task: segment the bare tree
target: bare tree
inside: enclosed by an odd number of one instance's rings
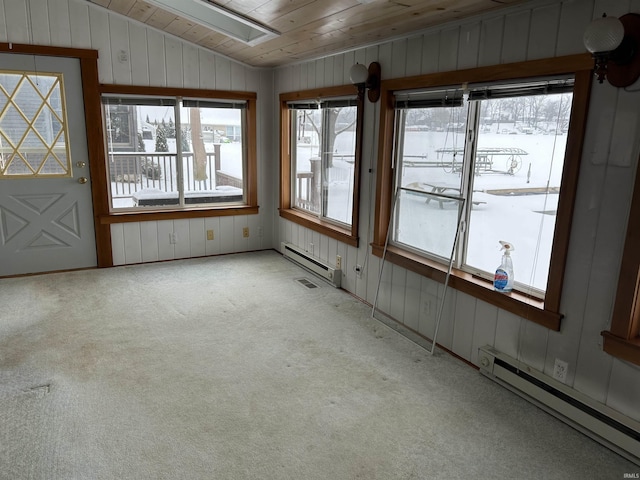
[[[194,176],[194,180],[199,181],[206,181],[208,177],[206,172],[207,158],[202,133],[200,113],[200,109],[193,107],[189,109],[191,132],[191,140],[193,149],[194,163],[193,170]]]

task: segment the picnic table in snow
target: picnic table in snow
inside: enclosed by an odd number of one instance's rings
[[[475,173],[479,174],[483,172],[487,172],[502,173],[512,175],[519,171],[522,166],[522,156],[528,155],[528,152],[520,148],[514,147],[487,147],[483,148],[477,148],[475,154],[476,158],[475,167]],[[441,165],[446,173],[458,172],[462,170],[464,149],[450,148],[441,148],[436,150]]]

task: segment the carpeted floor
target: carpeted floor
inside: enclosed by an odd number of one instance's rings
[[[282,480],[385,479],[615,479],[640,469],[479,374],[476,370],[440,351],[434,356],[369,316],[371,309],[344,292],[315,280],[321,288],[307,289],[294,280],[313,277],[272,251],[154,264],[0,280],[0,478],[10,480],[37,479],[237,479]]]

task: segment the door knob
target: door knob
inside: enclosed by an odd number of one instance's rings
[[[84,184],[87,183],[88,179],[85,177],[80,177],[78,180],[78,181],[80,184]]]

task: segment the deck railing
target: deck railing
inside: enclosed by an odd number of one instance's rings
[[[166,192],[178,192],[178,177],[177,154],[173,153],[119,152],[109,152],[109,169],[112,185],[111,197],[118,198],[132,197],[136,192],[146,189],[154,189]],[[214,152],[206,152],[205,180],[195,180],[194,154],[188,152],[182,153],[182,174],[185,192],[196,191],[213,190],[220,186],[230,186],[242,188],[242,179],[228,172],[222,172],[220,164],[220,145],[214,145]]]

